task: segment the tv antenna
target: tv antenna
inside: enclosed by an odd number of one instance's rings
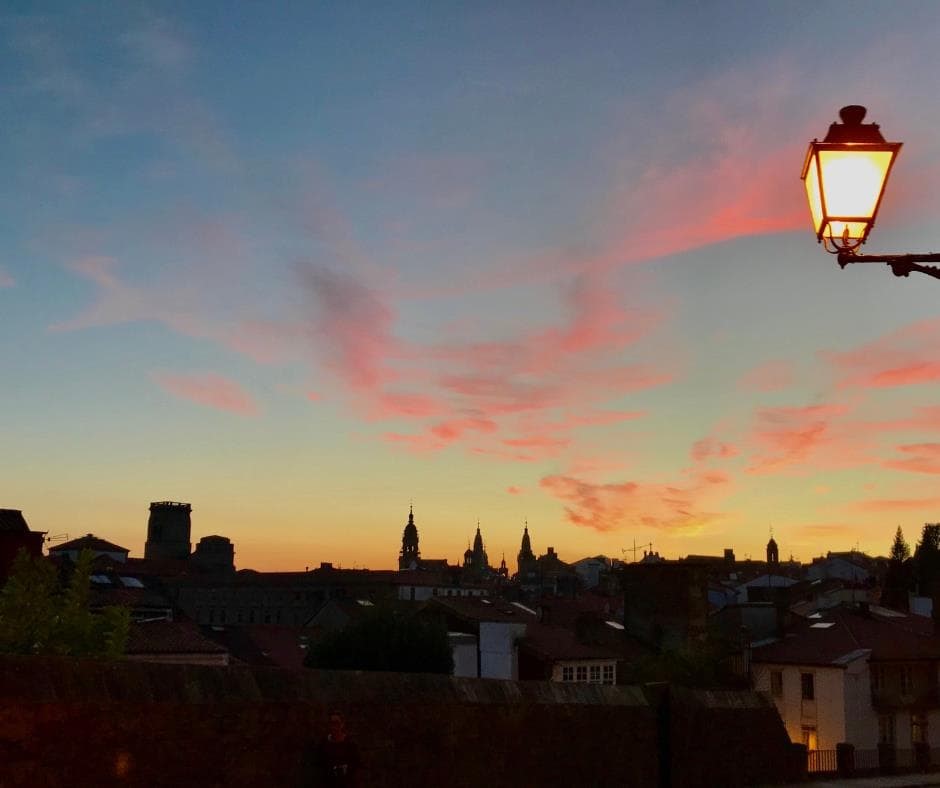
[[[631,552],[633,556],[633,562],[636,562],[636,554],[639,549],[648,548],[650,552],[652,549],[653,543],[643,543],[639,545],[636,544],[636,540],[634,539],[632,548],[622,548],[622,553]]]

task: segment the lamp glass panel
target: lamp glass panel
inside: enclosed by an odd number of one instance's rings
[[[893,151],[873,151],[860,148],[847,150],[822,150],[817,152],[822,178],[822,187],[825,198],[826,213],[832,220],[841,217],[871,219],[874,215],[893,156]],[[850,237],[862,237],[853,233],[854,225],[859,225],[864,233],[865,223],[850,222]],[[833,235],[840,235],[844,225],[837,229],[832,222]]]
[[[867,222],[848,222],[836,220],[832,220],[828,222],[824,232],[824,237],[840,240],[844,237],[853,240],[861,239],[865,237],[866,229],[870,224]],[[844,233],[847,227],[849,233]]]
[[[811,157],[804,181],[813,222],[814,231],[818,234],[823,220],[823,214],[819,186],[819,181],[817,173],[816,152]]]

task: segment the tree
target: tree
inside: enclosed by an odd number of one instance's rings
[[[885,606],[901,610],[909,610],[909,594],[914,585],[913,574],[913,563],[910,559],[910,549],[903,537],[902,529],[898,526],[890,554],[890,559],[884,580],[882,595],[882,602]]]
[[[454,667],[452,652],[445,627],[438,622],[381,608],[375,608],[344,628],[331,633],[312,645],[305,661],[307,667],[324,669],[435,673],[452,674]]]
[[[22,549],[15,559],[10,576],[0,592],[0,653],[117,657],[123,654],[129,633],[129,611],[123,607],[109,607],[96,614],[89,609],[89,587],[93,556],[87,549],[81,553],[67,584],[63,585],[54,566],[47,559],[31,557]]]
[[[917,580],[922,595],[932,596],[936,590],[940,590],[940,523],[928,523],[923,526],[921,539],[916,549],[914,557]]]
[[[898,526],[892,546],[890,556],[892,561],[902,562],[910,558],[911,552],[909,547],[904,538],[902,530],[900,526]]]

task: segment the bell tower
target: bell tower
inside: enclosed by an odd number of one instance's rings
[[[399,570],[402,571],[419,568],[420,558],[418,532],[414,521],[413,506],[410,506],[408,520],[403,532],[402,542],[402,546],[399,558]]]
[[[775,540],[774,541],[772,530],[771,531],[770,538],[767,544],[766,551],[767,561],[768,567],[773,567],[779,564],[779,553],[778,546]]]
[[[188,560],[191,552],[191,504],[169,501],[151,502],[144,556],[146,559],[167,560]]]

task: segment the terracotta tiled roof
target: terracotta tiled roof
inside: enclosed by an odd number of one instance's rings
[[[542,658],[554,661],[561,660],[617,659],[623,657],[623,653],[606,644],[579,642],[575,632],[564,627],[533,623],[528,623],[526,629],[526,635],[520,642],[520,647],[530,650]]]
[[[97,537],[92,534],[88,534],[84,536],[61,544],[55,545],[49,548],[49,553],[54,553],[87,549],[94,551],[105,552],[118,552],[129,553],[128,549],[114,544]]]
[[[819,612],[819,618],[807,618],[783,638],[753,650],[752,657],[753,662],[816,665],[836,665],[848,655],[861,650],[871,650],[870,661],[940,659],[940,634],[935,632],[934,622],[927,618],[874,607],[866,611],[848,605]]]
[[[617,598],[588,593],[574,598],[554,597],[544,598],[533,607],[542,608],[542,618],[546,624],[560,625],[568,627],[574,626],[578,619],[584,616],[592,616],[596,618],[609,618],[614,617],[618,608],[622,607],[622,597]]]
[[[224,647],[202,635],[196,625],[189,622],[173,621],[156,621],[143,623],[132,623],[126,650],[127,655],[158,654],[222,654],[228,652]]]
[[[309,630],[304,628],[273,625],[256,625],[249,627],[249,636],[257,645],[263,655],[278,667],[297,669],[302,668],[307,649],[301,648],[301,637],[307,637],[309,643],[312,637]]]

